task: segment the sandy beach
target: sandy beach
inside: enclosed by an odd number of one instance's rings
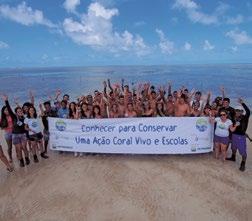
[[[35,220],[43,221],[84,220],[96,221],[103,220],[154,220],[230,220],[248,221],[252,216],[252,144],[248,142],[248,154],[247,169],[243,173],[239,171],[240,156],[236,163],[230,162],[223,163],[214,159],[211,154],[194,155],[158,156],[114,155],[107,155],[87,156],[75,158],[72,154],[60,154],[50,151],[50,160],[42,160],[37,164],[32,163],[28,167],[20,168],[15,160],[15,172],[9,174],[2,163],[0,169],[0,220],[24,221]],[[248,133],[252,136],[252,123],[250,122]],[[1,138],[3,146],[6,154],[6,148],[5,141]]]

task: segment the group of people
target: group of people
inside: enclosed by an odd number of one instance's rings
[[[4,154],[0,144],[0,158],[9,171],[13,171],[12,145],[15,145],[16,155],[21,167],[30,164],[30,154],[35,163],[39,163],[38,152],[42,158],[47,159],[47,149],[49,138],[48,117],[53,117],[75,119],[105,118],[142,117],[197,117],[202,116],[209,117],[210,121],[215,125],[214,147],[215,151],[215,157],[218,158],[222,153],[222,161],[229,160],[235,161],[237,148],[242,157],[240,170],[244,172],[247,154],[246,149],[246,137],[251,140],[246,133],[250,114],[250,111],[242,99],[239,99],[239,105],[235,108],[230,107],[230,99],[226,97],[224,88],[221,88],[221,95],[212,100],[211,93],[203,94],[199,91],[192,90],[190,91],[184,86],[177,90],[172,90],[172,84],[170,83],[165,87],[161,87],[157,88],[149,83],[139,84],[131,88],[122,80],[120,84],[111,84],[109,79],[103,82],[103,91],[95,90],[93,94],[89,94],[85,96],[81,96],[74,101],[70,101],[70,97],[67,93],[61,97],[61,91],[57,90],[54,98],[39,104],[37,110],[35,103],[33,94],[30,94],[30,101],[21,105],[17,103],[13,112],[8,100],[8,96],[2,94],[2,98],[5,104],[2,108],[0,123],[0,127],[4,130],[5,138],[8,148],[8,154],[9,160]],[[228,159],[226,154],[229,144],[231,144],[232,152],[232,156]],[[40,116],[43,124],[43,130],[40,125]],[[39,108],[39,114],[36,113]]]

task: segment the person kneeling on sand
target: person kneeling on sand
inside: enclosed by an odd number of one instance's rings
[[[232,129],[231,127],[232,135],[232,147],[231,145],[232,151],[232,155],[229,159],[228,157],[227,160],[234,161],[236,160],[236,156],[237,148],[242,158],[240,169],[241,171],[245,171],[245,166],[247,155],[246,136],[246,132],[248,125],[250,115],[250,111],[248,107],[246,105],[241,98],[238,101],[238,103],[243,106],[237,106],[235,109],[234,123]],[[245,115],[243,115],[243,109],[246,111]]]

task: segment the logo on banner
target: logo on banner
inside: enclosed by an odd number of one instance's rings
[[[59,131],[65,131],[66,129],[66,123],[62,120],[57,120],[55,124],[56,129]]]
[[[196,123],[196,128],[201,132],[203,132],[207,130],[208,124],[207,120],[202,118],[201,118],[197,120]]]

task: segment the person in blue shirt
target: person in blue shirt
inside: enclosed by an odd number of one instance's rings
[[[63,100],[61,101],[61,105],[60,109],[59,109],[57,114],[59,118],[68,118],[69,114],[69,110],[67,106],[67,101]]]

